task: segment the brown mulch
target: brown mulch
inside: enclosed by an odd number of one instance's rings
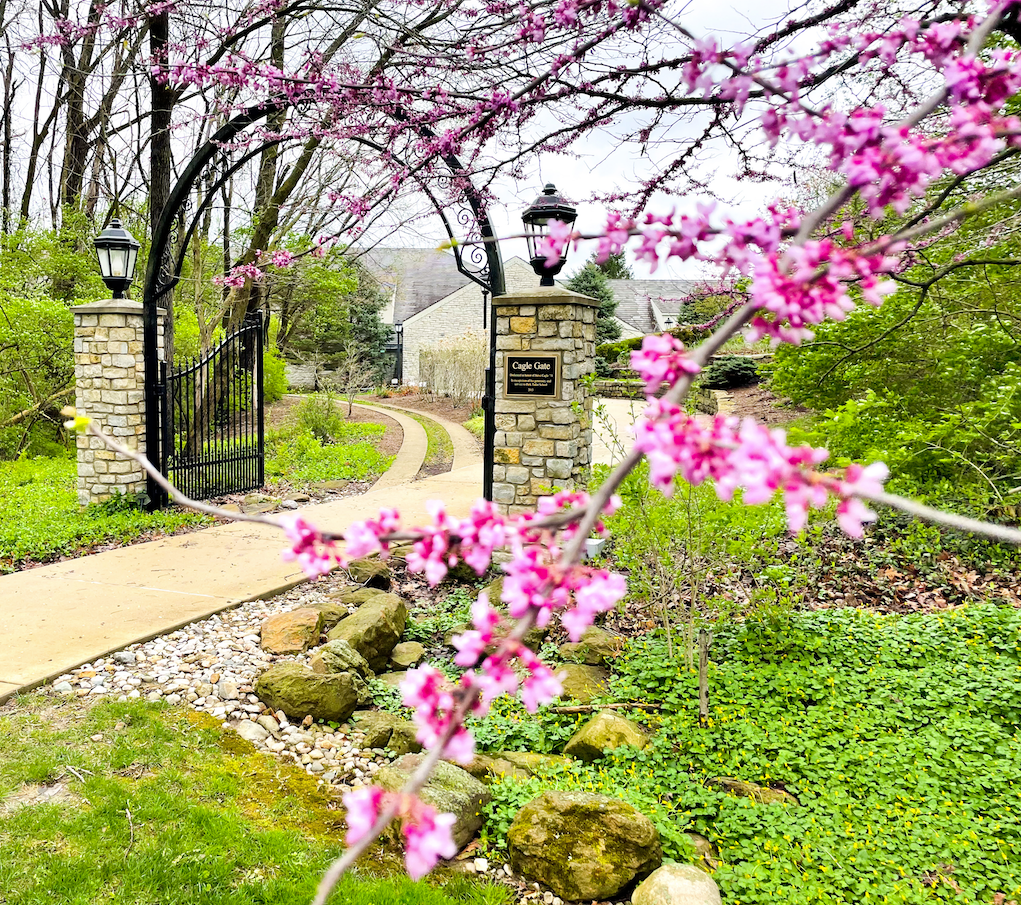
[[[471,402],[456,404],[450,398],[426,393],[415,393],[406,395],[396,394],[388,396],[369,396],[363,397],[365,402],[378,402],[382,404],[417,411],[427,415],[433,415],[460,424],[472,417],[479,407],[479,403]]]
[[[749,416],[764,424],[783,424],[809,414],[809,409],[794,404],[775,395],[763,384],[727,390],[733,402],[733,413],[741,418]]]

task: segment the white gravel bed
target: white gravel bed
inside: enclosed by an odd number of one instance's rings
[[[304,583],[270,600],[250,601],[144,643],[133,645],[82,666],[54,680],[53,689],[60,693],[82,697],[108,696],[120,701],[143,698],[147,701],[189,706],[218,719],[261,749],[302,766],[311,775],[337,786],[358,787],[391,758],[383,749],[364,749],[362,733],[304,721],[303,725],[293,725],[281,711],[274,713],[257,698],[254,687],[257,676],[279,660],[308,661],[308,656],[270,655],[260,648],[260,628],[265,618],[303,606],[327,602],[329,593],[346,584],[340,576],[330,576],[320,581]]]

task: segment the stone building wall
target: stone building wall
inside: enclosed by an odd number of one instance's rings
[[[145,453],[145,398],[142,311],[141,303],[123,299],[98,302],[73,308],[75,329],[74,350],[76,386],[75,406],[78,413],[93,418],[105,432],[127,446]],[[137,464],[116,454],[95,437],[80,434],[76,437],[78,468],[78,501],[83,505],[108,499],[116,494],[144,492],[146,485],[144,472]],[[162,315],[159,321],[159,347],[161,360],[163,356]]]
[[[560,490],[587,485],[591,463],[592,429],[591,417],[592,401],[581,378],[594,370],[596,300],[558,287],[538,287],[498,297],[494,304],[497,329],[494,472],[493,499],[513,515],[533,509],[539,498]],[[507,352],[558,352],[561,363],[561,380],[557,399],[510,397],[505,391],[504,359]]]

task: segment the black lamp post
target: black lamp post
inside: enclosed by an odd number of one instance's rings
[[[119,219],[115,219],[94,240],[102,278],[114,299],[126,298],[125,292],[133,281],[140,243],[123,227]]]
[[[556,221],[566,224],[573,224],[577,217],[577,210],[560,195],[552,183],[547,183],[543,192],[521,216],[525,226],[529,257],[532,268],[541,279],[540,286],[553,286],[555,276],[563,269],[568,251],[566,246],[557,264],[547,266],[545,256],[537,251],[543,239],[548,236],[550,221]]]

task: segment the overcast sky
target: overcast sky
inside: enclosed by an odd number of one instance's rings
[[[498,201],[488,210],[498,236],[505,237],[522,232],[521,213],[540,193],[544,184],[551,181],[578,206],[577,228],[583,232],[598,230],[606,221],[606,208],[602,204],[585,202],[588,197],[636,187],[649,163],[618,147],[611,134],[592,132],[575,149],[579,157],[543,156],[534,163],[534,178],[518,181],[504,178],[497,186]],[[714,34],[725,46],[747,37],[758,29],[785,19],[790,11],[804,5],[783,0],[721,3],[717,0],[692,0],[679,11],[685,25],[696,35]],[[739,182],[728,175],[737,168],[735,156],[722,150],[712,192],[724,200],[730,215],[754,216],[777,196],[779,187],[776,183]],[[702,275],[701,265],[670,263],[651,275],[646,265],[633,265],[636,277],[696,277]],[[401,240],[408,244],[419,245],[443,241],[446,237],[438,220],[434,220],[416,225],[420,231]],[[654,199],[649,209],[663,211],[673,208],[693,211],[697,201],[709,199],[706,195],[681,199]],[[587,242],[570,254],[565,276],[577,269],[595,250],[595,242]],[[523,239],[505,239],[501,244],[505,259],[515,255],[526,258],[526,247]],[[400,244],[392,238],[383,244]]]

